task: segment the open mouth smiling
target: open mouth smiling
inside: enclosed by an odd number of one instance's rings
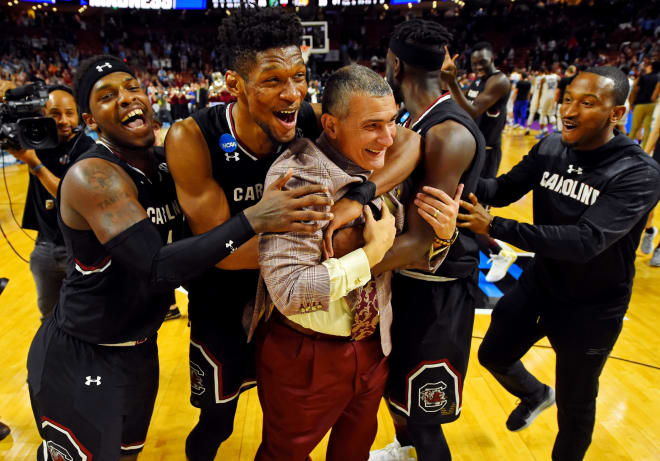
[[[125,115],[121,120],[121,124],[131,129],[139,128],[145,125],[144,111],[139,108],[132,110]]]
[[[290,124],[295,122],[298,109],[289,109],[291,110],[274,111],[275,116],[282,121],[287,124]]]

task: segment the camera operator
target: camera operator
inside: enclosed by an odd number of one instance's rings
[[[28,165],[30,176],[22,223],[23,228],[38,231],[35,247],[30,256],[30,267],[37,290],[37,303],[43,319],[50,314],[58,298],[61,284],[66,274],[66,250],[61,232],[58,227],[55,206],[55,198],[60,180],[69,166],[83,153],[94,145],[94,141],[79,130],[79,117],[74,97],[70,88],[62,85],[49,87],[48,98],[43,114],[56,120],[59,143],[57,147],[39,150],[7,148],[8,152]]]

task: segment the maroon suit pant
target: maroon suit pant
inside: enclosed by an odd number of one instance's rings
[[[326,461],[367,461],[377,430],[377,413],[388,375],[388,365],[377,334],[365,340],[354,342],[347,340],[308,336],[276,321],[269,321],[257,335],[256,362],[259,399],[263,410],[263,431],[262,442],[256,457],[256,461],[304,461],[329,430],[332,429],[327,450]]]

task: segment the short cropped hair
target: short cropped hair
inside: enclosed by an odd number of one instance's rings
[[[583,72],[596,74],[614,81],[613,97],[616,105],[624,105],[629,93],[629,82],[627,76],[622,71],[615,67],[611,66],[602,66],[598,67],[589,67]]]
[[[472,52],[474,52],[482,50],[489,50],[492,54],[493,50],[493,47],[490,42],[484,41],[475,44],[472,48]]]
[[[322,112],[330,114],[340,119],[347,117],[349,112],[349,105],[351,97],[356,94],[362,94],[370,96],[379,97],[387,96],[393,94],[392,89],[382,76],[370,69],[364,66],[355,64],[343,67],[336,71],[331,75],[326,83],[322,100]]]
[[[300,46],[302,41],[302,27],[300,21],[296,15],[288,12],[281,8],[263,8],[244,6],[239,10],[235,11],[232,15],[224,19],[218,29],[218,41],[223,67],[237,72],[246,79],[254,63],[257,53],[273,48],[292,46]]]
[[[63,91],[70,94],[75,100],[75,96],[71,87],[61,84],[58,84],[54,85],[49,85],[48,88],[48,92],[49,94],[55,91]]]

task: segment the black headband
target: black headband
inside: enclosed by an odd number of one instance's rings
[[[87,69],[84,75],[80,78],[76,97],[77,101],[80,106],[83,113],[90,113],[90,107],[89,100],[93,86],[101,78],[109,74],[117,72],[125,72],[135,77],[134,72],[123,62],[117,58],[109,57],[102,57],[91,64]]]
[[[389,44],[390,50],[400,59],[409,65],[429,71],[435,71],[441,69],[444,60],[445,54],[444,50],[440,50],[427,48],[413,44],[408,43],[392,38]]]

